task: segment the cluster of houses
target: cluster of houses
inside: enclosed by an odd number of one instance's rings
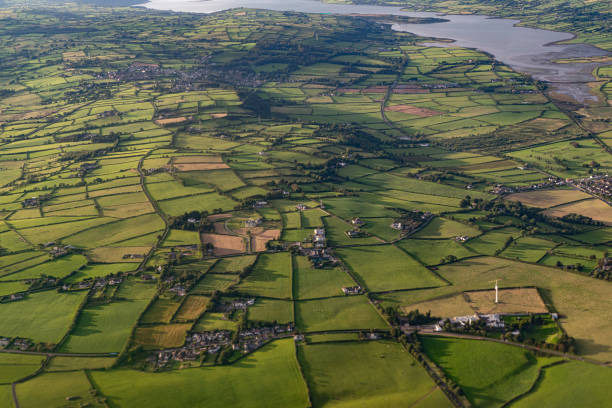
[[[296,205],[296,209],[299,211],[303,211],[309,208],[308,207],[308,206],[302,203],[300,203]]]
[[[61,289],[64,291],[72,290],[70,289],[77,290],[88,289],[93,285],[94,281],[92,278],[88,278],[88,279],[75,283],[71,285],[70,284],[66,284],[62,285]]]
[[[247,329],[239,332],[239,343],[232,345],[233,350],[239,350],[245,354],[256,350],[272,339],[283,337],[292,336],[294,331],[294,326],[291,324],[282,325],[266,326]]]
[[[189,245],[177,246],[173,247],[167,254],[167,259],[171,262],[179,259],[183,256],[191,256],[197,254],[198,246],[195,244]],[[144,254],[142,257],[144,258]]]
[[[452,329],[459,329],[459,330],[467,328],[475,324],[475,323],[483,321],[488,328],[497,329],[501,329],[505,327],[505,323],[501,318],[501,314],[473,314],[475,315],[459,316],[450,318],[449,321]],[[445,320],[440,320],[434,327],[434,331],[442,331],[445,324]]]
[[[224,347],[228,346],[231,342],[231,332],[226,330],[214,330],[216,331],[199,332],[189,334],[186,338],[185,345],[179,348],[169,349],[159,351],[150,356],[147,361],[157,369],[163,368],[172,362],[197,361],[203,353],[216,354]]]
[[[319,269],[324,267],[327,265],[336,265],[339,261],[333,254],[330,248],[302,248],[301,254],[308,257],[314,268]]]
[[[216,306],[215,310],[228,314],[230,314],[236,311],[244,311],[249,307],[255,305],[255,298],[247,298],[245,299],[234,299],[228,302],[220,303]]]
[[[93,288],[95,290],[101,290],[107,286],[116,286],[120,284],[123,280],[121,277],[111,277],[109,278],[99,278],[94,281]]]
[[[143,254],[124,254],[122,257],[122,259],[143,259],[145,255]]]
[[[366,223],[358,217],[356,217],[351,220],[351,224],[355,227],[351,230],[345,232],[348,237],[351,238],[356,238],[361,237],[366,235],[362,230],[361,232],[360,227],[364,225]]]
[[[21,204],[23,208],[32,207],[36,207],[40,206],[43,202],[51,198],[51,194],[44,194],[42,195],[24,199]]]
[[[276,338],[293,336],[294,328],[292,324],[283,325],[265,326],[243,330],[238,333],[238,341],[232,344],[232,335],[231,331],[225,330],[219,330],[191,333],[187,335],[184,345],[182,347],[162,350],[155,352],[147,358],[147,362],[152,365],[157,369],[163,368],[174,362],[197,361],[204,353],[211,354],[217,354],[224,348],[231,346],[233,351],[239,351],[246,354],[256,350],[261,347],[269,341]]]
[[[400,219],[396,219],[390,226],[392,229],[406,233],[410,233],[418,228],[433,217],[433,214],[429,212],[419,213],[421,212],[414,212],[409,216],[405,216]]]
[[[582,190],[594,195],[598,196],[606,200],[612,200],[612,177],[608,176],[608,174],[603,175],[593,175],[587,178],[573,180],[573,184]]]
[[[23,351],[30,349],[33,344],[30,340],[21,338],[17,338],[12,341],[11,347],[15,349],[17,349]]]
[[[530,191],[545,189],[562,186],[566,184],[566,181],[553,176],[551,176],[544,182],[539,183],[525,186],[506,186],[502,184],[497,184],[491,191],[492,193],[500,195],[510,194],[514,193]],[[526,169],[526,167],[517,167],[520,169]]]
[[[597,270],[598,271],[610,274],[612,271],[612,257],[603,257],[603,258],[599,260]]]
[[[470,237],[465,235],[455,236],[455,241],[463,243],[463,242],[467,242],[470,238]]]
[[[326,238],[325,229],[323,228],[315,228],[313,234],[313,245],[315,249],[319,249],[327,247],[326,246]]]
[[[253,208],[262,208],[267,206],[268,204],[268,202],[264,200],[260,200],[253,203]]]
[[[51,246],[55,244],[53,243],[48,243],[44,245],[46,248],[51,247],[49,250],[49,254],[54,258],[58,258],[68,254],[76,249],[77,248],[71,245],[59,246]]]

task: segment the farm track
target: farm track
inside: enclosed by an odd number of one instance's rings
[[[407,137],[412,137],[405,133],[403,129],[397,126],[385,116],[385,108],[390,98],[393,93],[394,88],[397,86],[405,67],[408,64],[409,60],[405,55],[403,62],[399,65],[396,78],[392,84],[388,88],[381,102],[380,109],[381,116],[384,122],[390,127],[398,131]]]
[[[155,251],[164,240],[167,236],[169,232],[170,226],[168,221],[161,210],[156,200],[153,199],[146,187],[145,178],[142,168],[144,161],[148,156],[150,152],[140,158],[137,168],[140,178],[140,182],[141,188],[147,198],[153,207],[155,211],[155,213],[161,217],[165,225],[164,230],[158,240],[152,247],[136,270],[136,272],[142,272],[142,271],[150,259],[153,255]]]

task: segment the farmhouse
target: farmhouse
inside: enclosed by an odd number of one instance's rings
[[[398,230],[403,230],[405,226],[402,222],[396,221],[398,222],[394,222],[389,226],[393,229]]]
[[[256,218],[254,219],[247,219],[245,222],[245,227],[250,228],[256,227],[262,224],[262,219],[260,218]]]
[[[174,293],[179,296],[185,296],[187,291],[186,290],[184,286],[180,285],[176,285],[169,289],[169,291]]]
[[[356,226],[360,226],[364,224],[364,222],[358,217],[356,217],[351,220],[351,224],[355,225]]]
[[[32,198],[28,198],[22,201],[22,206],[25,207],[35,207],[39,205],[39,201],[38,197],[30,197]]]
[[[303,211],[309,208],[304,204],[301,203],[296,205],[296,209],[300,211]]]
[[[346,235],[350,238],[354,238],[359,237],[364,234],[359,230],[348,230],[350,231],[346,231]]]
[[[313,243],[316,249],[317,248],[323,248],[326,246],[326,242],[325,229],[321,228],[316,228],[314,231],[313,239]]]
[[[362,290],[361,286],[353,286],[351,287],[343,287],[342,290],[345,295],[357,295],[361,293],[363,291]]]

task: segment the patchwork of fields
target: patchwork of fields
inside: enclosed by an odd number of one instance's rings
[[[161,13],[137,9],[47,4],[42,8],[16,7],[10,0],[0,10],[0,406],[49,407],[165,407],[169,406],[254,407],[364,407],[539,406],[548,401],[605,405],[606,362],[612,361],[610,244],[612,240],[610,197],[598,186],[612,166],[603,107],[571,111],[532,80],[478,51],[459,47],[431,48],[411,34],[396,32],[366,16],[315,15],[243,9],[207,15]],[[437,325],[448,331],[451,318],[477,314],[502,314],[505,326],[497,330],[469,327],[471,335],[536,344],[546,357],[518,347],[487,341],[421,335]],[[551,356],[551,349],[576,354],[582,362]],[[579,389],[568,395],[574,372],[581,373]],[[603,90],[609,89],[609,71],[599,72]],[[494,302],[494,281],[502,302]]]

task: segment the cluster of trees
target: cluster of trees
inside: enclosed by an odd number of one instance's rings
[[[562,220],[566,222],[574,224],[589,225],[600,226],[604,225],[603,222],[593,220],[592,218],[582,215],[574,213],[570,213],[560,218]]]
[[[213,224],[207,219],[208,213],[207,211],[190,211],[192,212],[187,212],[180,216],[170,218],[169,221],[171,228],[191,231],[210,232],[214,230]]]

